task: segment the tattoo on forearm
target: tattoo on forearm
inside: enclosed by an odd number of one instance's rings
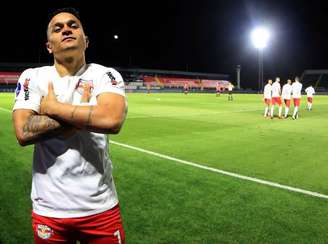
[[[23,133],[25,137],[33,137],[51,131],[58,129],[60,125],[56,120],[52,119],[47,116],[41,115],[30,115],[26,123],[23,127]]]
[[[93,108],[93,106],[90,106],[88,114],[88,118],[86,124],[86,126],[89,126],[91,124],[91,120]]]

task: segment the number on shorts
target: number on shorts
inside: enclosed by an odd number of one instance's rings
[[[117,236],[118,242],[118,244],[121,244],[121,240],[120,231],[118,230],[114,232],[114,236]]]

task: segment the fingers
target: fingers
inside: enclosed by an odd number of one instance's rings
[[[53,94],[54,90],[53,83],[52,82],[48,82],[48,92],[52,92]]]
[[[83,93],[81,98],[81,102],[89,102],[91,95],[91,86],[88,84],[83,84]]]

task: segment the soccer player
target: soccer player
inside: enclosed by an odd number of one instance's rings
[[[267,83],[264,88],[264,101],[265,105],[264,116],[265,118],[269,117],[269,109],[271,105],[272,93],[272,81],[270,78],[267,82]]]
[[[292,90],[291,80],[289,79],[288,79],[286,84],[283,86],[282,91],[282,98],[284,102],[285,105],[284,118],[286,118],[288,117],[288,113],[290,108],[290,102],[291,98]]]
[[[216,85],[216,97],[220,96],[221,92],[221,87],[219,82],[217,82]]]
[[[184,94],[187,95],[189,90],[189,86],[187,82],[185,82],[184,85]]]
[[[18,82],[13,110],[13,122],[17,139],[21,146],[35,144],[34,149],[31,198],[33,203],[32,222],[35,243],[92,243],[96,244],[111,243],[124,243],[125,239],[118,199],[112,175],[112,165],[109,155],[109,147],[107,134],[117,134],[122,126],[125,119],[127,108],[123,80],[121,76],[115,69],[92,63],[86,65],[85,52],[89,42],[85,34],[78,12],[74,8],[59,9],[50,16],[47,29],[47,49],[54,59],[54,65],[25,70],[21,75]]]
[[[271,118],[273,118],[273,116],[275,104],[278,104],[279,108],[279,110],[278,114],[279,118],[283,118],[281,117],[282,111],[281,93],[280,77],[276,77],[275,81],[272,85],[272,99],[271,114]]]
[[[228,86],[227,90],[228,88],[228,101],[233,101],[232,91],[234,87],[234,85],[233,84],[229,82]]]
[[[311,85],[305,89],[305,91],[307,95],[307,107],[310,112],[312,110],[313,96],[315,93],[315,91],[312,85]]]
[[[292,117],[293,120],[298,119],[299,115],[299,108],[301,97],[302,84],[299,81],[299,77],[295,77],[295,80],[292,85],[292,96],[294,104],[294,109]]]

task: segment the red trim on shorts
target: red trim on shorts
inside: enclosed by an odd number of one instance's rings
[[[288,108],[290,108],[290,99],[284,99],[285,106]]]
[[[270,105],[271,103],[271,99],[265,98],[264,97],[264,102],[266,105]]]
[[[272,105],[275,105],[277,103],[280,107],[282,105],[281,98],[279,97],[272,97]]]
[[[295,107],[300,105],[300,98],[294,98],[293,101]]]
[[[119,205],[117,205],[113,208],[101,213],[89,216],[77,218],[55,218],[42,216],[32,212],[32,224],[34,235],[35,244],[55,243],[70,242],[74,243],[78,240],[88,241],[88,242],[95,244],[125,243],[125,236],[122,223]]]

